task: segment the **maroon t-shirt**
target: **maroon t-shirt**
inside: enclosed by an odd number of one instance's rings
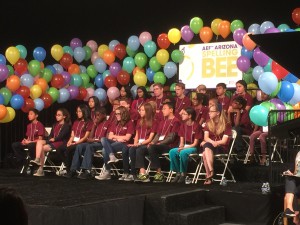
[[[45,133],[45,128],[43,124],[39,121],[35,122],[32,122],[27,125],[26,135],[28,139],[28,140],[33,141],[38,139],[40,135],[41,136],[44,137]]]
[[[143,98],[139,98],[134,100],[133,101],[131,105],[131,109],[138,110],[139,110],[140,106],[147,101]]]
[[[157,135],[158,133],[160,137],[166,137],[169,133],[173,133],[173,132],[177,134],[180,127],[181,122],[180,121],[178,118],[174,117],[173,119],[167,119],[163,121],[160,121],[157,131]],[[169,145],[171,147],[176,147],[178,144],[178,138],[175,138],[175,139],[172,144],[171,142]]]
[[[209,109],[207,106],[202,105],[201,108],[198,106],[194,106],[195,112],[196,110],[196,116],[195,120],[198,124],[200,122],[201,118],[204,118],[205,119],[204,122],[209,118],[209,113],[208,115]]]
[[[102,137],[106,137],[110,122],[109,124],[109,121],[106,121],[106,120],[98,124],[95,130],[94,137],[95,139],[99,139],[99,141]]]
[[[80,139],[84,137],[87,131],[91,131],[93,123],[91,122],[93,121],[87,121],[77,120],[73,123],[72,130],[74,133],[74,137],[76,137],[80,138]]]
[[[208,132],[209,134],[209,138],[214,141],[218,141],[222,140],[222,139],[224,135],[231,136],[232,132],[232,128],[230,124],[231,123],[227,123],[225,129],[225,131],[219,135],[216,134],[208,129],[207,125],[206,123],[206,127],[205,125],[203,129],[205,134],[205,132]],[[228,147],[230,140],[230,138],[228,138],[228,140],[226,144],[221,146],[223,147],[225,152],[228,152]]]
[[[147,127],[145,123],[142,125],[140,125],[140,121],[139,119],[136,126],[136,130],[138,133],[138,137],[139,135],[138,139],[146,139],[144,140],[148,139],[151,133],[156,133],[157,131],[158,123],[155,121],[153,121],[152,126],[149,128]]]
[[[130,109],[129,111],[131,120],[134,122],[135,125],[137,121],[140,117],[140,115],[138,111],[139,110],[134,109]]]
[[[177,97],[175,99],[175,116],[180,120],[181,120],[181,116],[179,114],[181,110],[187,108],[189,106],[191,106],[191,101],[187,96],[183,96],[185,97],[181,99]]]
[[[247,101],[246,107],[247,106],[248,106],[252,107],[253,103],[253,99],[251,95],[247,92],[246,91],[244,95],[240,95],[241,96]],[[230,105],[231,105],[234,99],[238,96],[239,96],[239,94],[234,93],[232,97],[231,98]]]
[[[226,111],[227,111],[230,105],[231,100],[230,99],[228,96],[224,96],[223,98],[218,97],[218,102],[222,105],[222,109]]]
[[[191,125],[187,125],[186,123],[182,123],[179,130],[178,134],[179,136],[184,138],[185,140],[185,144],[192,144],[194,141],[194,139],[202,140],[203,138],[203,134],[202,127],[196,121]]]
[[[163,97],[161,99],[157,99],[155,96],[151,97],[148,101],[152,101],[156,102],[157,108],[157,110],[162,110],[163,106],[163,103],[166,97],[164,94]]]
[[[242,133],[246,135],[250,135],[251,134],[253,130],[251,121],[249,116],[249,112],[246,110],[241,110],[240,120],[239,125],[242,129]],[[234,121],[237,115],[237,113],[236,112],[232,112],[231,111],[230,116],[232,123],[231,125],[234,126]]]
[[[135,132],[135,130],[133,122],[130,119],[123,127],[122,125],[118,123],[114,123],[110,125],[112,126],[111,129],[110,128],[109,132],[113,132],[115,135],[120,136],[126,136],[124,135],[129,134],[133,135]],[[130,141],[126,142],[128,144],[129,142]]]

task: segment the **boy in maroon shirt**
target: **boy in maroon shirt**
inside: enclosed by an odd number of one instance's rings
[[[225,112],[226,113],[230,105],[230,98],[224,94],[226,94],[226,89],[227,87],[225,83],[218,83],[216,86],[216,93],[218,101],[222,106],[222,108]]]
[[[149,101],[154,101],[156,104],[156,118],[160,119],[158,120],[163,120],[163,116],[161,111],[163,106],[163,104],[166,98],[166,96],[163,91],[163,85],[160,83],[154,83],[153,86],[153,92],[154,96],[149,99]]]
[[[175,100],[175,113],[174,115],[180,120],[182,119],[180,114],[183,108],[184,109],[188,107],[191,106],[191,99],[190,101],[189,97],[185,96],[185,84],[181,83],[177,83],[175,87],[175,91],[176,95]]]

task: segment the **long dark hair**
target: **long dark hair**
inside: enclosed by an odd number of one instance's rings
[[[88,101],[91,99],[95,100],[94,101],[95,106],[94,107],[95,109],[99,109],[101,106],[100,107],[100,102],[98,98],[96,96],[92,96],[90,97],[89,97]]]
[[[139,86],[137,89],[137,91],[140,90],[143,92],[143,99],[145,100],[150,98],[150,95],[147,90],[144,86]],[[138,99],[139,98],[137,93],[135,100],[136,99]]]
[[[149,103],[143,103],[141,107],[143,106],[145,110],[145,115],[140,121],[140,125],[143,126],[145,124],[147,128],[151,128],[152,127],[155,113],[154,113],[152,105]]]
[[[85,122],[86,122],[90,120],[91,120],[90,117],[90,111],[88,106],[84,104],[82,104],[77,107],[82,111],[83,119]]]

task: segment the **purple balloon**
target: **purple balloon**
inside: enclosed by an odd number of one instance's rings
[[[265,34],[270,33],[278,33],[281,31],[277,28],[273,27],[272,28],[268,28],[265,32]]]
[[[238,69],[242,71],[243,72],[247,72],[249,70],[250,66],[250,59],[245,56],[240,56],[237,60],[237,65]]]
[[[118,73],[120,72],[122,68],[120,64],[118,62],[114,62],[110,65],[109,70],[112,76],[113,75],[115,77],[117,77]]]
[[[286,110],[286,108],[284,104],[280,99],[274,98],[269,101],[274,104],[277,110]],[[278,122],[282,122],[284,121],[285,113],[283,112],[279,112],[278,115]]]
[[[235,42],[236,42],[240,45],[242,46],[243,45],[242,40],[244,35],[247,33],[245,29],[241,28],[239,28],[235,30],[233,34],[233,38]]]
[[[77,86],[71,85],[68,87],[68,90],[70,94],[70,100],[73,99],[75,99],[78,95],[79,94],[79,90]]]
[[[263,67],[266,66],[269,60],[269,58],[266,54],[261,51],[259,47],[258,46],[255,50],[254,48],[253,56],[254,60],[258,65]]]
[[[63,76],[64,80],[64,86],[65,86],[70,83],[71,79],[71,77],[70,73],[69,73],[65,71],[64,71],[60,74]]]
[[[7,79],[8,75],[9,75],[9,71],[6,65],[0,65],[0,82],[1,82]]]
[[[73,51],[76,47],[82,47],[82,41],[78,38],[73,38],[70,43],[70,47],[72,48]]]
[[[194,35],[193,31],[192,31],[188,25],[186,25],[181,28],[181,33],[182,39],[186,41],[187,42],[189,42],[193,39]]]

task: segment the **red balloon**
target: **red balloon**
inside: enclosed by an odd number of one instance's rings
[[[130,80],[130,76],[128,72],[124,70],[121,70],[117,75],[117,81],[120,82],[118,83],[122,85],[126,85],[128,84]]]
[[[29,98],[30,94],[30,89],[26,86],[20,86],[19,89],[14,93],[21,95],[24,99]]]
[[[34,102],[31,98],[28,98],[24,99],[24,104],[21,109],[23,112],[28,113],[30,109],[34,108]]]
[[[120,43],[116,45],[114,49],[114,52],[115,56],[121,60],[125,57],[127,53],[126,52],[126,46],[124,44]]]
[[[83,87],[79,87],[79,93],[77,97],[75,98],[78,100],[84,100],[87,95],[87,90]]]
[[[272,71],[276,76],[279,79],[281,79],[288,75],[289,73],[288,71],[276,62],[273,60],[271,65]]]
[[[105,86],[108,88],[112,87],[116,87],[117,85],[117,79],[112,75],[110,75],[106,77],[104,81]]]
[[[64,53],[62,57],[59,62],[60,62],[60,64],[63,68],[67,70],[72,64],[73,62],[73,58],[70,54],[66,53]]]
[[[162,49],[167,49],[169,47],[170,43],[169,38],[168,40],[168,35],[165,33],[163,33],[159,35],[157,39],[158,46]]]
[[[45,93],[41,95],[40,98],[41,99],[43,100],[44,104],[44,108],[46,108],[50,107],[53,101],[52,97],[49,95],[51,94]]]
[[[24,74],[27,70],[28,64],[26,60],[22,58],[18,58],[20,59],[14,64],[14,71],[15,71],[18,76],[19,74],[19,76]]]
[[[294,22],[298,25],[300,25],[300,8],[295,8],[292,13],[292,18]]]
[[[65,85],[64,84],[65,81],[62,75],[60,74],[56,74],[54,75],[53,76],[51,82],[51,86],[57,88],[61,88]]]

